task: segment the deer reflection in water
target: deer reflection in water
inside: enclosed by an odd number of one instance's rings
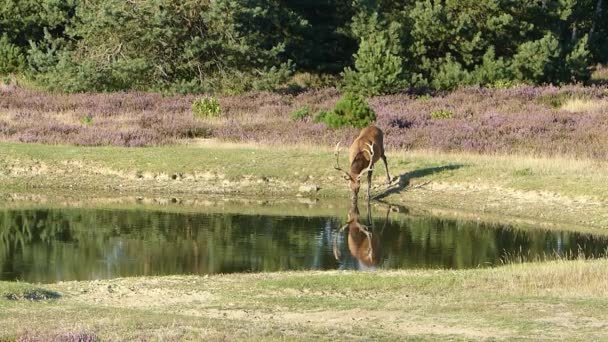
[[[333,252],[336,259],[340,260],[341,255],[338,245],[338,237],[344,230],[348,229],[347,243],[350,253],[358,262],[359,269],[373,269],[379,265],[381,256],[381,236],[388,219],[388,215],[390,211],[390,207],[388,208],[385,220],[382,229],[375,229],[371,217],[371,206],[369,201],[367,201],[367,225],[361,223],[361,216],[358,207],[357,201],[354,201],[349,209],[347,222],[335,234],[333,240]]]

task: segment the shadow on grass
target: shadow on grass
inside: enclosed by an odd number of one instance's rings
[[[446,171],[459,169],[466,166],[462,164],[454,164],[448,165],[426,168],[412,171],[401,174],[399,176],[393,177],[391,184],[388,188],[377,194],[371,198],[377,200],[392,194],[399,193],[409,186],[412,179],[419,178],[438,173]],[[392,183],[398,181],[394,184]]]
[[[74,331],[70,331],[62,333],[41,333],[34,331],[26,331],[11,341],[28,342],[51,341],[81,342],[95,342],[100,340],[95,334],[84,332]],[[0,342],[4,341],[0,337]]]
[[[14,301],[20,300],[41,301],[45,300],[58,299],[62,297],[58,292],[42,289],[33,289],[31,290],[27,290],[20,293],[9,293],[4,295],[5,298],[9,300],[16,300]]]

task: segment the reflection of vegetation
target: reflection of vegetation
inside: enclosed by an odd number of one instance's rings
[[[192,273],[198,274],[297,269],[331,269],[339,266],[333,257],[329,227],[339,225],[336,219],[245,215],[192,214],[141,211],[73,210],[0,210],[0,278],[43,282],[64,279],[85,279],[137,275]],[[409,218],[399,221],[387,221],[377,217],[374,227],[386,226],[382,233],[380,266],[389,268],[434,267],[460,268],[499,263],[504,256],[521,255],[526,259],[556,251],[576,253],[580,245],[587,256],[603,253],[608,242],[581,235],[540,231],[523,232],[496,227],[431,218]]]
[[[0,211],[0,268],[4,277],[43,281],[152,274],[235,272],[310,268],[309,256],[317,255],[328,260],[318,260],[318,264],[326,265],[331,259],[316,252],[318,245],[311,237],[309,227],[322,227],[325,219],[317,218],[301,219],[261,216],[184,214],[141,211],[62,210]]]

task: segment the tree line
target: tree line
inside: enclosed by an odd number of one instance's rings
[[[367,96],[399,92],[409,88],[427,88],[447,90],[466,85],[505,87],[518,83],[541,84],[558,84],[589,81],[594,65],[608,62],[608,4],[600,0],[326,0],[0,0],[0,75],[19,77],[43,89],[71,92],[96,91],[142,90],[188,93],[208,92],[239,93],[252,90],[275,90],[335,85]]]

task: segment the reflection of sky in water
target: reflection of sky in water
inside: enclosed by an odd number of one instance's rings
[[[375,217],[369,226],[375,243],[373,249],[374,263],[365,263],[352,256],[348,246],[348,229],[336,233],[346,222],[346,213],[340,217],[313,217],[172,213],[138,210],[127,211],[65,209],[61,210],[22,210],[0,211],[0,279],[45,282],[64,280],[109,278],[141,275],[202,274],[291,270],[360,270],[426,268],[471,268],[485,266],[500,265],[504,260],[521,261],[544,259],[558,255],[569,258],[577,257],[579,251],[588,257],[606,255],[607,239],[583,234],[537,230],[517,230],[502,226],[459,222],[429,217],[410,217],[399,213],[390,214],[388,219]],[[334,242],[339,254],[338,260],[334,256]]]

